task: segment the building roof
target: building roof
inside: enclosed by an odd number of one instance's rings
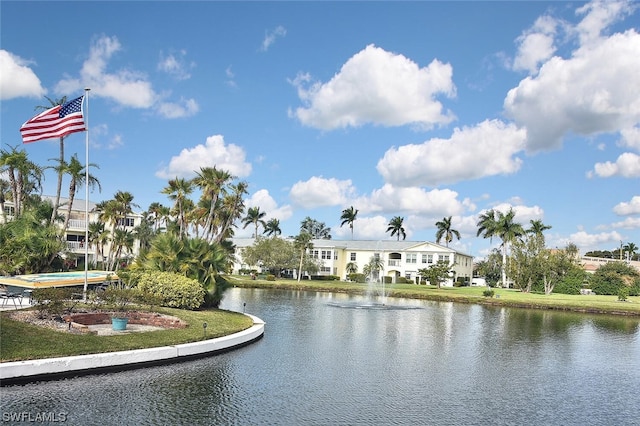
[[[454,253],[466,256],[473,257],[472,256],[432,242],[426,241],[408,241],[386,240],[344,240],[322,239],[314,239],[312,242],[314,249],[331,248],[343,250],[366,251],[379,251],[383,252],[396,251],[409,251],[414,248],[418,248],[426,244],[433,247],[436,251]],[[237,248],[241,248],[253,245],[255,238],[233,238],[232,241]],[[291,241],[291,238],[284,239]]]

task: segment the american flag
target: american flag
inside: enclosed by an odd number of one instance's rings
[[[20,129],[23,141],[23,143],[28,143],[46,139],[60,138],[72,133],[86,131],[82,108],[84,95],[62,105],[59,105],[47,110],[32,118],[23,124]]]

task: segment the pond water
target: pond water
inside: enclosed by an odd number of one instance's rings
[[[388,299],[387,303],[404,309],[353,309],[345,307],[364,302],[363,297],[315,292],[232,289],[226,294],[222,308],[255,314],[266,321],[265,338],[244,348],[213,357],[178,364],[48,382],[0,388],[3,422],[11,424],[10,415],[62,415],[67,424],[80,425],[413,425],[640,425],[640,319],[412,300]]]

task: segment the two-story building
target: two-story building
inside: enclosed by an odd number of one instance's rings
[[[372,257],[380,259],[382,266],[380,276],[390,277],[392,282],[396,282],[400,276],[418,283],[420,269],[427,268],[441,260],[448,262],[451,266],[452,273],[451,277],[444,285],[453,285],[454,280],[461,279],[470,284],[473,273],[473,257],[450,248],[429,242],[403,241],[333,240],[317,239],[312,241],[313,247],[309,252],[310,256],[318,260],[321,266],[318,275],[334,275],[344,280],[347,278],[347,267],[351,262],[356,267],[358,272],[362,272],[365,265],[369,263]],[[242,259],[242,249],[255,243],[253,238],[232,239],[237,249],[237,257],[234,267],[235,274],[241,269],[256,268],[256,265],[247,265]]]
[[[80,262],[84,262],[85,248],[86,217],[85,210],[86,204],[84,199],[74,199],[70,212],[68,226],[66,231],[63,237],[67,246],[67,252],[73,254]],[[90,265],[95,265],[106,260],[109,255],[110,244],[105,244],[97,253],[95,245],[91,244],[88,247],[88,261]],[[131,232],[141,223],[142,216],[136,213],[132,213],[118,223],[118,227],[124,226],[124,229]],[[96,210],[96,203],[89,201],[88,206],[88,211],[89,223],[98,222],[100,212]],[[61,197],[58,212],[59,215],[63,216],[63,221],[57,223],[61,228],[63,225],[64,217],[67,215],[69,199]],[[12,220],[15,213],[13,202],[9,201],[5,201],[5,211],[7,215],[7,220]],[[124,254],[134,258],[139,252],[139,241],[136,239],[132,248],[132,253]],[[50,200],[53,205],[54,197],[48,196],[43,196],[43,200]],[[108,225],[104,225],[107,231],[112,231]],[[2,222],[2,217],[0,214],[0,222]],[[97,260],[96,256],[102,257]]]

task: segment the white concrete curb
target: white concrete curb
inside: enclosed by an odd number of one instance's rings
[[[152,364],[175,362],[200,356],[210,355],[245,345],[262,337],[264,333],[265,323],[259,318],[252,315],[244,314],[253,319],[253,326],[245,330],[228,336],[189,343],[163,347],[75,356],[23,361],[0,363],[0,381],[3,385],[20,382],[26,382],[51,378],[111,370],[125,369]]]

